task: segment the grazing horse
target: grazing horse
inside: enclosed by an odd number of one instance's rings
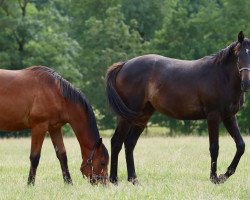
[[[17,131],[23,129],[31,129],[31,142],[30,165],[30,170],[28,180],[28,184],[34,185],[36,172],[39,161],[42,146],[46,132],[49,132],[57,157],[60,162],[63,178],[65,183],[72,184],[72,180],[68,168],[66,152],[62,136],[62,126],[68,122],[75,133],[81,148],[81,153],[83,161],[80,169],[84,177],[88,177],[91,183],[95,183],[99,180],[105,182],[107,175],[107,167],[109,158],[107,150],[103,144],[98,131],[94,114],[90,105],[84,95],[72,86],[69,82],[64,79],[57,73],[51,69],[41,66],[36,66],[21,70],[0,70],[0,129],[7,131]]]
[[[134,184],[138,183],[135,171],[133,153],[134,148],[140,135],[144,129],[149,119],[155,110],[173,118],[183,120],[195,120],[206,119],[208,124],[209,142],[209,147],[211,159],[211,169],[210,178],[213,183],[222,183],[234,173],[241,157],[245,149],[245,145],[240,133],[235,115],[243,104],[244,92],[250,89],[250,40],[244,37],[242,30],[238,35],[238,40],[214,55],[191,61],[174,59],[156,55],[146,55],[134,58],[129,61],[115,64],[108,69],[106,76],[106,90],[109,104],[111,108],[118,116],[118,124],[114,134],[111,140],[111,158],[110,181],[114,183],[118,181],[117,175],[118,155],[124,142],[127,166],[128,180]],[[236,143],[237,151],[232,161],[225,174],[217,176],[217,160],[219,148],[219,125],[222,121],[225,127]]]

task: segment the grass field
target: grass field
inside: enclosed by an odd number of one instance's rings
[[[236,172],[227,182],[221,185],[214,185],[209,181],[210,159],[208,148],[208,137],[178,137],[174,138],[164,137],[143,138],[141,137],[135,150],[135,160],[138,178],[141,184],[140,186],[134,186],[125,180],[127,179],[126,167],[123,149],[120,155],[119,166],[118,170],[120,182],[118,186],[110,185],[106,187],[100,186],[92,186],[83,179],[79,169],[81,163],[80,148],[75,138],[65,138],[65,143],[68,154],[68,162],[74,185],[70,186],[64,185],[61,174],[60,166],[55,154],[49,138],[45,140],[43,147],[41,158],[37,173],[36,185],[29,188],[26,184],[29,167],[29,163],[30,139],[4,139],[0,140],[0,199],[99,199],[205,199],[250,199],[250,137],[245,137],[246,147],[246,151],[243,156]],[[235,153],[235,145],[229,136],[220,137],[220,153],[218,161],[218,173],[225,172]],[[109,139],[105,139],[104,142],[110,150]]]

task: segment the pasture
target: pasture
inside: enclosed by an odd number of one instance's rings
[[[65,143],[68,155],[68,162],[74,185],[72,186],[64,185],[59,163],[57,159],[50,139],[46,137],[42,150],[41,158],[37,173],[36,182],[34,187],[26,185],[29,169],[30,138],[22,139],[0,139],[0,199],[250,199],[250,137],[245,136],[246,147],[246,151],[242,158],[235,174],[229,178],[227,182],[221,185],[214,185],[209,181],[210,157],[208,148],[208,137],[199,137],[189,136],[187,137],[144,137],[140,138],[135,150],[135,161],[137,173],[140,182],[140,186],[134,186],[127,181],[127,174],[123,149],[120,153],[118,171],[120,181],[118,186],[108,185],[107,187],[99,186],[92,186],[83,179],[79,169],[81,163],[80,148],[76,138],[64,138]],[[220,138],[220,150],[218,162],[218,174],[225,172],[235,153],[235,145],[232,139],[228,136],[224,136]],[[107,137],[104,142],[110,150],[110,141]]]

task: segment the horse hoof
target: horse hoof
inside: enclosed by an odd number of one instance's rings
[[[67,185],[73,185],[73,183],[71,179],[66,178],[65,180],[64,178],[64,183]]]
[[[132,183],[133,185],[137,186],[141,185],[140,184],[137,178],[130,178],[128,181]]]
[[[111,184],[112,182],[112,184],[117,186],[118,185],[118,181],[117,178],[113,179],[115,178],[110,178],[109,180]]]
[[[218,178],[219,180],[220,185],[221,184],[225,182],[228,178],[225,174],[220,174]]]
[[[33,178],[28,178],[28,180],[27,185],[30,186],[34,186],[35,184],[35,179]]]
[[[28,182],[27,185],[28,186],[30,187],[35,186],[35,183],[31,182]]]
[[[210,181],[215,184],[219,184],[219,177],[218,179],[217,175],[214,175],[210,176]]]
[[[73,186],[73,182],[71,181],[67,182],[64,183],[67,185]]]

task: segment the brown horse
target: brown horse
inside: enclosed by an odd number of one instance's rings
[[[48,131],[55,149],[57,157],[60,161],[64,182],[72,185],[72,180],[68,168],[66,151],[63,141],[61,128],[64,124],[69,123],[75,133],[81,148],[82,160],[81,171],[83,175],[89,178],[91,183],[97,182],[99,180],[105,181],[107,175],[108,153],[100,138],[96,123],[94,114],[90,105],[84,95],[54,71],[46,67],[40,66],[14,71],[6,70],[0,70],[0,130],[15,131],[23,129],[31,129],[31,136],[30,171],[28,179],[28,184],[34,184],[35,180],[36,170],[39,163],[40,155],[42,146],[46,132]]]
[[[239,110],[243,103],[244,91],[250,90],[250,40],[245,38],[241,31],[238,36],[238,41],[233,43],[229,46],[218,53],[214,55],[191,61],[174,59],[156,55],[146,55],[134,58],[126,62],[115,64],[108,69],[106,77],[106,88],[108,100],[111,108],[119,117],[118,125],[111,140],[111,161],[110,182],[117,183],[117,175],[118,155],[124,142],[128,175],[128,180],[135,184],[137,183],[134,164],[133,151],[139,137],[152,114],[156,110],[166,115],[176,119],[187,120],[193,120],[206,119],[208,124],[211,161],[211,171],[210,178],[213,183],[221,183],[234,173],[241,157],[245,149],[245,145],[240,133],[235,115]],[[219,146],[219,123],[222,122],[236,143],[237,151],[232,162],[224,175],[217,176],[217,161]]]

